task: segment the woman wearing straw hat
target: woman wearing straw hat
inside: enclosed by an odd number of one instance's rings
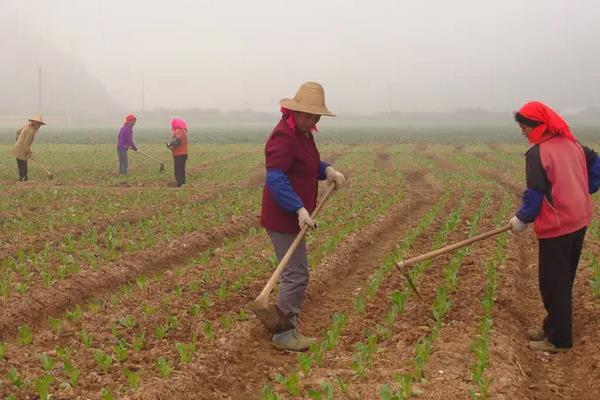
[[[523,196],[523,204],[510,221],[513,232],[525,231],[528,223],[533,223],[539,246],[539,286],[547,315],[541,328],[528,331],[529,347],[534,350],[556,353],[568,351],[572,346],[572,289],[587,228],[592,219],[592,203],[590,195],[600,188],[600,159],[596,152],[580,144],[572,133],[566,122],[553,110],[541,102],[528,102],[515,115],[515,119],[532,146],[526,153],[526,173],[527,189]]]
[[[314,227],[315,223],[310,216],[316,205],[319,180],[328,180],[340,186],[346,181],[343,175],[321,159],[312,134],[317,131],[317,124],[321,116],[335,116],[326,108],[324,91],[321,85],[315,82],[306,82],[299,89],[293,99],[282,99],[280,102],[282,117],[268,138],[265,148],[266,167],[267,172],[262,201],[261,224],[267,231],[273,244],[277,257],[281,260],[302,226],[307,225]],[[276,302],[277,308],[294,324],[294,329],[273,333],[272,342],[276,348],[288,350],[305,351],[316,339],[301,335],[296,328],[298,316],[302,308],[305,293],[309,279],[306,245],[303,239],[281,276],[279,293]]]
[[[13,146],[12,153],[16,158],[20,182],[27,181],[28,179],[28,159],[33,158],[33,153],[31,149],[31,146],[34,140],[36,134],[40,127],[45,124],[41,115],[38,115],[29,119],[27,124],[17,131],[15,145]]]

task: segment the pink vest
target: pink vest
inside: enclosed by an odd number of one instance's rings
[[[552,204],[544,197],[539,215],[534,219],[534,228],[538,238],[542,239],[562,236],[576,231],[586,226],[591,222],[592,212],[592,204],[591,197],[588,192],[588,177],[586,159],[582,148],[579,143],[571,141],[560,136],[556,136],[540,143],[540,159],[551,187]]]

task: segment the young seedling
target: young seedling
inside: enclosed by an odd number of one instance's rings
[[[136,390],[138,389],[140,385],[141,379],[139,372],[135,371],[131,371],[130,369],[126,368],[122,371],[127,380],[129,386],[132,390]]]
[[[262,396],[263,400],[281,400],[281,398],[278,393],[273,392],[269,385],[265,385],[262,390]]]
[[[22,325],[18,326],[18,342],[23,346],[29,345],[33,342],[33,338],[31,330],[29,326],[25,325]]]
[[[81,374],[81,370],[73,365],[72,363],[68,362],[64,364],[64,369],[67,376],[68,376],[71,387],[76,387],[78,382],[78,380]]]
[[[0,342],[0,360],[3,360],[6,356],[7,348],[7,344],[4,342]]]
[[[94,351],[94,358],[100,368],[102,374],[107,374],[113,361],[112,357],[110,355],[106,354],[102,351],[102,350],[98,349]]]
[[[132,343],[132,349],[137,353],[141,351],[144,347],[145,341],[145,332],[141,334],[136,336],[134,336]]]
[[[173,366],[164,358],[163,357],[159,357],[157,361],[156,366],[159,372],[161,377],[166,379],[170,377],[173,370]]]
[[[127,360],[128,356],[128,351],[129,345],[123,340],[119,340],[119,342],[113,347],[114,357],[119,363],[122,363]]]
[[[123,326],[128,329],[133,329],[137,324],[133,316],[129,315],[123,316],[125,317],[120,318],[118,322]]]
[[[289,376],[285,377],[281,374],[277,374],[274,379],[279,383],[283,385],[288,393],[293,396],[300,396],[299,379],[298,375],[293,371]]]
[[[101,400],[114,400],[114,396],[113,395],[108,389],[104,388],[103,387],[100,393]]]
[[[80,319],[83,314],[83,313],[80,306],[78,304],[77,306],[74,310],[65,312],[65,317],[68,321],[73,322],[74,322]]]
[[[38,356],[38,357],[41,363],[42,367],[46,373],[50,373],[53,368],[55,364],[55,360],[45,354],[42,354]]]
[[[48,375],[44,375],[44,376],[37,379],[35,381],[34,385],[40,400],[49,400],[50,396],[49,397],[49,392],[50,384],[51,384],[53,380],[52,376]]]
[[[48,322],[50,327],[54,334],[55,333],[57,336],[60,332],[62,327],[62,322],[60,319],[49,316],[48,318]]]
[[[23,389],[25,387],[25,383],[15,368],[11,368],[7,373],[6,375],[8,379],[12,384],[14,386],[19,389]]]
[[[169,328],[166,324],[164,325],[160,325],[155,328],[155,335],[158,340],[161,340],[165,338],[169,330]]]
[[[82,329],[79,335],[81,342],[88,348],[90,348],[92,346],[93,342],[93,340],[91,336],[85,328],[83,329]]]

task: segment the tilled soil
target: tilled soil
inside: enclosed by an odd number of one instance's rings
[[[406,195],[375,222],[352,234],[314,268],[301,320],[301,332],[319,337],[330,325],[332,315],[342,312],[350,316],[337,346],[310,376],[302,378],[301,389],[317,388],[321,381],[335,382],[340,377],[349,385],[347,394],[335,386],[335,398],[378,399],[380,385],[386,383],[397,389],[396,375],[411,370],[415,344],[430,331],[431,307],[436,289],[443,281],[442,270],[453,254],[438,257],[416,282],[423,299],[411,295],[402,314],[394,321],[392,337],[379,343],[373,363],[364,377],[358,378],[350,367],[355,343],[364,340],[364,331],[374,329],[387,311],[391,291],[405,288],[403,277],[394,271],[386,277],[376,298],[368,303],[364,314],[352,313],[354,296],[366,285],[372,273],[451,185],[435,181],[427,170],[414,169],[405,171]],[[503,399],[600,399],[600,353],[596,342],[600,318],[600,299],[593,297],[589,289],[590,270],[585,260],[581,261],[573,294],[575,347],[566,354],[553,355],[531,351],[527,346],[524,330],[539,326],[544,314],[537,286],[537,242],[532,231],[509,236],[504,264],[498,266],[489,359],[486,376],[492,377],[491,398]],[[217,328],[216,340],[200,340],[198,350],[192,362],[176,370],[169,379],[158,378],[154,370],[137,391],[128,391],[118,398],[145,399],[261,399],[261,388],[268,383],[282,395],[285,389],[272,381],[277,373],[286,374],[297,369],[297,354],[274,350],[264,329],[254,317],[235,323],[230,330]],[[468,390],[474,388],[470,372],[474,357],[469,347],[476,334],[482,311],[479,301],[485,292],[485,266],[494,246],[494,240],[487,240],[474,245],[460,266],[458,287],[449,295],[453,306],[446,315],[440,335],[432,344],[432,353],[424,372],[425,380],[412,386],[420,399],[468,399]],[[86,273],[81,280],[34,294],[25,302],[7,304],[0,315],[1,335],[13,335],[16,325],[25,322],[39,326],[46,318],[100,293],[108,293],[139,275],[168,270],[203,250],[218,247],[223,241],[235,238],[257,224],[252,216],[231,223],[232,231],[219,229],[207,236],[193,234],[172,245],[173,253],[159,250],[136,254],[94,275]],[[208,264],[189,269],[151,292],[140,291],[125,302],[107,307],[106,314],[77,323],[55,336],[48,331],[35,344],[38,351],[66,344],[84,327],[103,332],[95,341],[109,344],[113,339],[103,327],[130,312],[144,327],[158,324],[158,316],[146,317],[139,313],[138,303],[147,301],[149,307],[161,307],[161,296],[169,292],[174,284],[184,284],[212,266]],[[266,278],[253,281],[197,318],[186,319],[182,326],[170,333],[171,344],[152,338],[147,339],[148,350],[141,356],[133,355],[122,365],[142,373],[155,369],[154,361],[159,356],[177,359],[172,340],[188,342],[190,332],[202,333],[202,323],[242,309],[260,290]],[[496,184],[491,205],[480,222],[480,232],[494,227],[493,217],[501,207],[503,191],[514,194],[516,207],[521,184],[509,175],[482,169],[479,174]],[[448,201],[431,226],[417,238],[407,257],[430,251],[432,241],[445,219],[459,203],[463,192],[452,191]],[[117,371],[106,375],[93,373],[81,379],[80,389],[62,391],[55,398],[87,398],[113,379],[128,384]],[[473,196],[466,204],[457,228],[447,239],[448,244],[465,238],[468,231],[467,221],[479,206],[482,187],[473,187]],[[461,167],[429,151],[427,145],[417,146],[440,169],[460,175]],[[391,172],[390,156],[380,147],[374,162],[378,169]],[[92,356],[75,355],[83,371],[97,370]],[[257,235],[243,241],[244,245],[257,251],[265,245],[264,237]],[[194,304],[173,297],[172,310],[186,310]],[[600,243],[588,237],[585,247],[600,255]],[[258,185],[262,176],[249,176],[247,185]],[[268,250],[260,253],[258,262],[265,262],[269,256]],[[233,268],[223,278],[239,276],[240,271]],[[212,291],[218,290],[218,281],[210,284]],[[32,356],[24,357],[21,363],[31,362]],[[170,254],[182,255],[173,259]]]

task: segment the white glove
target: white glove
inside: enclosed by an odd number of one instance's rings
[[[510,219],[509,224],[511,225],[513,234],[514,233],[518,233],[523,231],[527,228],[527,224],[521,221],[518,217],[515,216]]]
[[[305,226],[303,225],[308,225],[309,227],[314,228],[315,226],[315,222],[311,217],[307,210],[303,207],[300,207],[296,212],[298,216],[298,223],[301,229]]]
[[[345,184],[345,179],[344,175],[330,166],[329,166],[325,168],[326,177],[328,182],[333,182],[336,184],[336,188],[339,188]]]

